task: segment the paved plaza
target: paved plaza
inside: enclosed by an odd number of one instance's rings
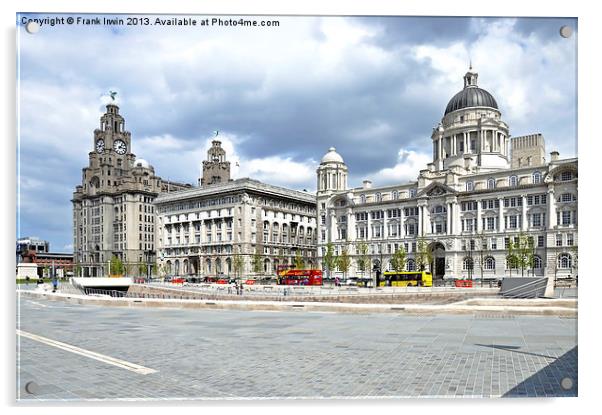
[[[273,398],[424,397],[577,396],[577,320],[570,318],[496,315],[492,314],[420,316],[397,314],[345,314],[298,311],[284,312],[257,312],[226,310],[201,310],[101,307],[21,297],[18,329],[26,333],[66,344],[152,369],[149,374],[143,374],[39,341],[23,335],[18,336],[17,399],[26,402],[45,400],[194,399],[220,398],[225,399],[262,397]]]

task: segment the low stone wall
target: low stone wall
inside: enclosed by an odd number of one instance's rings
[[[128,290],[129,297],[138,294],[145,298],[164,298],[237,301],[255,301],[316,302],[360,304],[448,304],[477,297],[497,297],[498,289],[465,289],[453,291],[433,292],[396,292],[364,294],[316,295],[263,295],[259,294],[245,295],[208,293],[190,290],[134,284]]]

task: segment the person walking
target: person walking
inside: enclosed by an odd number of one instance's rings
[[[53,293],[57,291],[58,283],[58,279],[55,274],[52,280],[53,289]]]

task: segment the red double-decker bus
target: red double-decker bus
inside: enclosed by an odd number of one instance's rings
[[[280,271],[278,280],[278,284],[283,285],[322,285],[322,270],[309,270],[289,269]]]

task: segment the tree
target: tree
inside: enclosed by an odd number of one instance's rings
[[[525,269],[533,268],[534,264],[534,246],[533,239],[528,237],[527,235],[521,232],[517,238],[513,244],[512,242],[514,254],[514,263],[516,267],[521,269],[521,276],[524,276]]]
[[[391,258],[391,265],[394,271],[399,272],[403,271],[405,267],[406,263],[407,255],[403,246],[400,246],[393,254]]]
[[[417,243],[417,249],[415,261],[416,261],[416,266],[418,270],[423,271],[426,269],[427,264],[430,264],[433,260],[433,256],[428,246],[428,242],[422,237],[419,237]]]
[[[123,275],[125,268],[123,263],[117,256],[113,256],[110,261],[110,274],[113,275]]]
[[[369,271],[370,267],[370,260],[368,254],[369,247],[365,241],[362,241],[358,243],[356,248],[358,256],[357,262],[358,268],[362,273]]]
[[[485,235],[483,230],[476,235],[476,238],[479,242],[479,251],[478,249],[480,264],[479,262],[480,273],[481,287],[483,284],[484,270],[485,258],[490,251],[488,249],[487,239]]]
[[[244,265],[244,261],[242,255],[239,253],[237,253],[233,255],[233,260],[232,264],[233,270],[236,276],[236,278],[240,278],[240,274],[242,273]]]
[[[345,276],[351,264],[351,259],[348,254],[347,249],[346,247],[343,247],[341,254],[337,259],[337,265],[339,270],[342,271],[344,276]]]
[[[331,277],[331,272],[333,271],[337,264],[337,260],[334,254],[334,247],[331,241],[326,246],[326,252],[323,258],[323,266],[328,272],[328,276]]]
[[[253,255],[252,260],[252,264],[253,272],[255,273],[259,273],[263,270],[262,263],[262,255],[257,252]]]
[[[138,266],[138,272],[140,276],[146,276],[147,272],[147,265],[143,263],[139,263]]]
[[[295,262],[295,268],[298,269],[304,269],[305,267],[305,261],[301,254],[300,250],[298,250],[296,251]]]
[[[82,268],[79,264],[75,264],[73,268],[73,276],[76,277],[80,277],[81,272]]]

